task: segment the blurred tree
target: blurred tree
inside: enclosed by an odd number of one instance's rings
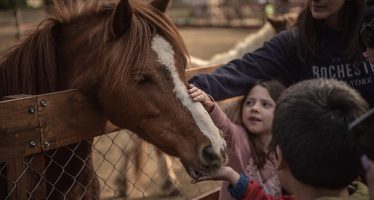
[[[26,5],[26,0],[0,0],[0,9],[14,9],[17,5],[21,7],[27,6]]]

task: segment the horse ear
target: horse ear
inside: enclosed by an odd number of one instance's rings
[[[167,9],[169,2],[169,0],[155,0],[151,2],[151,5],[158,9],[159,10],[165,13]]]
[[[121,0],[117,6],[113,14],[112,19],[112,29],[113,33],[116,38],[119,38],[130,28],[132,19],[132,9],[129,3],[129,0]]]

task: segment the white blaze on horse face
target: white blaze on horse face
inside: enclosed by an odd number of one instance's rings
[[[174,86],[174,92],[181,102],[191,113],[196,123],[201,131],[211,142],[213,149],[220,155],[221,151],[226,148],[226,144],[223,138],[219,135],[219,130],[214,124],[211,118],[207,112],[200,103],[195,103],[189,95],[184,83],[181,80],[175,66],[174,53],[173,49],[169,42],[165,40],[162,36],[156,35],[152,41],[152,48],[158,56],[158,62],[167,67],[171,75]]]

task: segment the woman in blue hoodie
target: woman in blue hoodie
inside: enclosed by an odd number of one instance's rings
[[[195,85],[209,94],[215,99],[219,100],[244,94],[245,90],[258,79],[277,79],[287,85],[289,85],[303,80],[315,78],[333,78],[344,81],[358,90],[369,103],[372,108],[374,104],[374,71],[374,66],[362,55],[367,49],[360,40],[359,34],[365,8],[365,0],[308,0],[307,7],[300,15],[298,25],[290,29],[283,31],[252,53],[248,53],[241,58],[229,62],[210,74],[200,74],[192,78],[189,82]]]

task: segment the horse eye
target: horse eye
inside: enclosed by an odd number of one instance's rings
[[[134,80],[140,85],[147,84],[147,83],[151,83],[153,82],[151,77],[145,74],[135,74],[134,76]]]

